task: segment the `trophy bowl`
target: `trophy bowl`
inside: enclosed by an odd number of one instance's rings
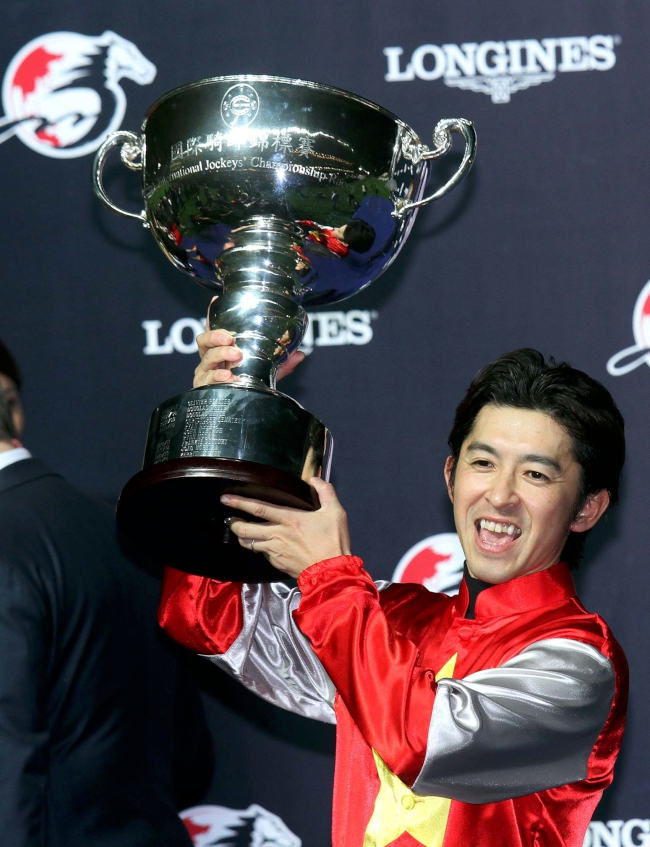
[[[302,341],[308,320],[304,305],[319,306],[343,300],[367,286],[389,267],[406,240],[419,208],[445,195],[461,181],[472,165],[477,141],[472,123],[464,119],[442,119],[435,126],[431,150],[407,125],[385,109],[354,94],[322,84],[269,76],[242,75],[212,78],[185,85],[166,94],[149,109],[139,134],[123,131],[110,135],[97,152],[93,170],[94,192],[107,207],[148,227],[165,255],[179,269],[219,296],[209,309],[209,328],[232,331],[243,357],[234,382],[197,388],[166,401],[152,414],[142,470],[127,483],[118,502],[118,523],[124,535],[154,558],[193,573],[240,581],[282,578],[262,557],[242,548],[223,520],[232,513],[219,503],[221,493],[236,493],[302,509],[319,508],[318,497],[308,482],[313,476],[329,477],[333,439],[324,424],[275,387],[277,368]],[[117,207],[105,192],[101,176],[108,153],[119,144],[123,165],[141,171],[144,210],[138,214]],[[426,197],[432,160],[448,153],[456,131],[465,141],[464,155],[453,177]]]

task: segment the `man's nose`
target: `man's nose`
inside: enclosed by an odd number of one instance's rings
[[[514,507],[518,505],[519,497],[517,492],[515,474],[503,471],[494,476],[490,488],[486,493],[486,497],[488,501],[495,509],[502,510]]]

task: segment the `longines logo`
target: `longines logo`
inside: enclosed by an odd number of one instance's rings
[[[416,78],[428,81],[442,79],[446,85],[489,94],[493,103],[506,103],[510,101],[512,93],[553,80],[557,73],[597,70],[602,71],[610,70],[616,63],[615,45],[620,44],[620,36],[594,35],[590,37],[581,36],[501,41],[469,42],[461,44],[423,44],[413,50],[410,60],[403,65],[404,48],[398,46],[386,47],[383,52],[387,59],[386,82],[410,81]]]
[[[630,819],[628,820],[592,821],[589,825],[582,847],[650,847],[650,819]]]
[[[346,311],[329,311],[309,313],[309,326],[304,338],[301,349],[307,354],[311,353],[314,347],[327,347],[347,345],[366,345],[373,339],[372,321],[378,318],[377,311],[353,309]],[[168,333],[162,332],[164,324],[159,320],[144,320],[141,325],[145,332],[145,345],[142,352],[146,355],[156,355],[177,353],[192,354],[197,352],[196,338],[204,329],[204,322],[194,317],[179,318],[171,324]]]

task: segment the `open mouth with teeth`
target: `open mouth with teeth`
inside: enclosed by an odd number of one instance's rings
[[[510,549],[521,535],[522,531],[517,525],[510,522],[502,521],[495,521],[484,518],[477,521],[475,525],[477,534],[477,541],[479,548],[487,552],[504,552]]]

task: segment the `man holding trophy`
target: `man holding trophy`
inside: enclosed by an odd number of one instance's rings
[[[225,583],[167,568],[158,620],[171,637],[214,662],[264,699],[302,715],[338,725],[332,843],[337,847],[545,845],[579,847],[602,791],[610,784],[623,732],[627,697],[627,663],[604,620],[586,611],[577,598],[570,571],[580,560],[583,538],[617,497],[624,452],[623,420],[604,386],[565,364],[546,363],[537,351],[522,350],[503,356],[479,372],[457,410],[444,473],[467,563],[459,596],[432,594],[421,586],[374,583],[352,550],[344,511],[331,484],[312,478],[322,506],[314,512],[278,507],[252,499],[223,495],[224,503],[263,522],[229,519],[240,544],[266,556],[277,569],[297,579],[299,585]],[[241,358],[225,333],[211,332],[199,338],[203,358],[196,374],[197,385],[234,379],[228,367]]]
[[[367,286],[391,264],[408,236],[417,209],[453,189],[472,166],[476,140],[472,123],[463,119],[439,120],[430,150],[407,125],[374,103],[328,86],[285,78],[243,76],[208,79],[171,91],[150,109],[139,136],[122,132],[109,137],[95,158],[95,191],[112,210],[143,221],[174,265],[220,295],[211,303],[193,390],[164,402],[152,415],[143,469],[125,485],[117,516],[124,533],[167,566],[158,621],[181,644],[209,658],[264,699],[305,716],[337,724],[333,842],[336,847],[488,847],[581,847],[586,827],[604,788],[610,784],[623,730],[627,691],[626,659],[605,623],[577,600],[569,569],[579,561],[583,538],[617,497],[624,454],[623,421],[609,393],[589,376],[531,350],[514,351],[480,371],[457,410],[444,473],[467,566],[459,597],[430,593],[421,586],[374,583],[353,551],[346,516],[328,480],[333,441],[325,425],[275,388],[275,380],[297,364],[307,317],[302,305],[334,303]],[[125,166],[142,171],[145,210],[139,215],[120,210],[105,194],[101,176],[105,158],[118,143]],[[452,132],[460,133],[466,146],[456,173],[426,198],[430,161],[449,152]],[[325,188],[348,193],[354,223],[326,197]],[[346,241],[347,226],[366,234],[360,242]],[[294,590],[280,581],[285,574],[298,579]]]

